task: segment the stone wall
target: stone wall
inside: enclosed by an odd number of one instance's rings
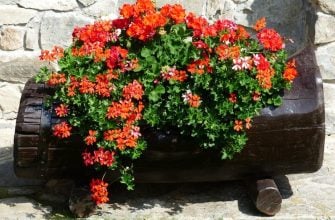
[[[49,49],[54,45],[66,46],[70,44],[72,31],[75,26],[81,26],[100,18],[116,18],[119,7],[124,3],[135,2],[130,0],[4,0],[0,0],[0,130],[14,126],[21,91],[26,80],[35,75],[42,63],[37,59],[41,49]],[[330,0],[209,0],[157,0],[158,6],[168,3],[182,3],[188,11],[193,11],[210,19],[225,18],[231,19],[246,26],[250,26],[260,17],[267,17],[268,25],[277,29],[284,36],[292,40],[294,44],[288,42],[287,47],[291,54],[298,52],[310,42],[315,44],[316,56],[323,77],[324,83],[326,107],[327,134],[335,133],[335,96],[331,95],[335,93],[335,27],[335,1]]]

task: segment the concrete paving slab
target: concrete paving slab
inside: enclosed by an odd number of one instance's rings
[[[12,198],[0,199],[0,219],[5,220],[18,219],[46,219],[46,218],[52,210],[51,207],[43,206],[35,201],[31,199],[24,197],[14,197],[16,198]]]

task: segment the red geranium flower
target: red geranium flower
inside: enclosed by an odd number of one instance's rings
[[[59,106],[55,108],[56,115],[59,117],[63,117],[67,115],[69,110],[67,105],[63,104],[60,104]]]
[[[96,141],[96,139],[97,131],[91,130],[89,130],[89,135],[84,139],[86,144],[89,145],[93,145]]]
[[[240,120],[235,120],[234,125],[234,129],[235,131],[239,131],[243,130],[243,122]]]
[[[253,27],[256,31],[259,31],[265,28],[266,26],[266,21],[265,17],[261,17],[263,18],[258,19]]]
[[[62,122],[58,124],[57,123],[54,127],[53,125],[52,131],[53,129],[53,135],[59,138],[66,138],[70,136],[71,135],[71,131],[72,127],[66,122]]]
[[[297,69],[296,71],[296,66],[294,58],[293,60],[288,62],[286,65],[283,75],[283,78],[288,81],[291,82],[295,79],[298,74]]]
[[[262,29],[257,35],[257,37],[265,49],[275,52],[284,48],[284,44],[282,39],[280,35],[273,29],[269,29],[265,28],[266,29]]]
[[[105,203],[109,201],[108,194],[108,189],[107,191],[108,184],[102,180],[98,179],[92,179],[90,183],[91,198],[96,204],[100,204]]]

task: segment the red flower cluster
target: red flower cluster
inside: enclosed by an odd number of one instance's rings
[[[165,17],[172,19],[176,24],[181,23],[184,21],[186,15],[185,10],[180,4],[171,5],[167,4],[161,8],[160,13]]]
[[[298,74],[297,70],[296,69],[296,64],[294,59],[290,61],[286,64],[286,66],[283,74],[283,78],[288,81],[291,82],[295,79]]]
[[[54,125],[52,129],[53,131],[53,135],[59,138],[66,138],[70,136],[71,134],[72,127],[66,122],[61,122],[61,123]]]
[[[93,24],[87,25],[81,28],[75,28],[72,34],[74,41],[79,40],[86,44],[94,44],[98,42],[101,44],[101,47],[104,47],[105,43],[112,40],[112,22],[110,21],[97,21]]]
[[[50,76],[49,80],[47,82],[48,85],[51,86],[55,86],[59,84],[63,84],[66,83],[66,79],[65,74],[61,73],[52,73]]]
[[[242,120],[236,120],[234,121],[234,125],[233,129],[238,132],[243,130],[244,129],[243,122]],[[245,127],[246,129],[250,129],[252,127],[251,122],[251,117],[250,119],[249,117],[245,119]]]
[[[93,145],[96,141],[96,139],[97,131],[93,130],[89,130],[89,134],[84,140],[87,145]]]
[[[257,73],[256,78],[261,86],[266,89],[270,89],[272,86],[272,77],[273,77],[275,73],[274,69],[271,66],[268,60],[261,54],[257,54],[253,56],[253,62],[257,69]]]
[[[200,96],[196,95],[197,94],[192,94],[190,90],[189,90],[184,94],[182,95],[184,96],[182,96],[184,100],[184,102],[188,103],[191,107],[195,108],[199,107],[202,101],[201,100]]]
[[[209,24],[207,20],[205,18],[196,16],[194,13],[189,13],[186,18],[185,20],[186,20],[187,27],[193,29],[194,33],[193,32],[194,37],[199,37],[203,36],[206,31],[206,27],[207,28]]]
[[[107,57],[106,58],[106,63],[109,68],[112,69],[116,68],[117,66],[121,66],[122,62],[127,56],[128,52],[127,50],[122,48],[119,46],[112,46],[109,51],[109,53]]]
[[[89,80],[87,76],[84,76],[79,83],[79,89],[80,93],[85,94],[94,94],[95,92],[95,84]]]
[[[56,100],[62,102],[54,110],[58,117],[69,117],[69,121],[77,124],[84,125],[83,139],[87,146],[85,150],[81,155],[85,166],[101,166],[111,169],[117,168],[123,169],[124,161],[122,157],[125,153],[137,156],[142,149],[141,134],[139,124],[146,99],[142,100],[145,93],[144,87],[152,83],[147,79],[155,79],[153,83],[166,87],[166,96],[176,91],[181,92],[176,100],[166,100],[180,102],[180,96],[184,102],[184,108],[191,110],[203,111],[214,96],[218,101],[221,93],[225,101],[232,103],[249,101],[256,102],[261,100],[262,92],[272,88],[272,80],[274,76],[285,83],[291,82],[297,75],[296,67],[294,61],[287,63],[281,79],[279,74],[274,73],[284,67],[282,57],[272,53],[281,50],[284,46],[283,40],[277,32],[272,29],[267,29],[265,18],[260,19],[254,26],[259,43],[255,39],[251,39],[246,29],[229,20],[219,20],[211,24],[205,18],[192,13],[186,14],[185,10],[180,4],[166,5],[157,10],[151,0],[137,0],[135,4],[124,4],[119,11],[123,18],[107,21],[99,21],[81,28],[76,28],[73,33],[73,42],[70,53],[65,53],[66,59],[63,59],[62,72],[49,74],[48,85],[57,87]],[[171,57],[161,58],[166,47],[176,46],[163,41],[175,38],[168,34],[176,34],[186,26],[188,30],[183,32],[187,37],[184,41],[190,52],[184,59],[180,56],[175,56],[183,60],[174,61]],[[90,186],[93,200],[98,204],[108,201],[107,183],[98,179],[92,179]],[[251,118],[234,118],[229,122],[230,130],[241,132],[251,128]],[[68,122],[62,122],[52,127],[53,135],[59,138],[66,138],[70,136],[72,128]],[[63,48],[56,47],[51,51],[42,51],[41,60],[53,61],[64,56]],[[157,56],[157,61],[148,72],[145,68],[151,66],[149,59],[145,60],[143,48],[150,39],[154,43],[147,46],[152,56]],[[230,84],[230,78],[243,77],[238,83],[225,86],[219,80],[225,78]],[[198,81],[210,76],[212,80],[202,89]],[[167,45],[153,49],[157,39],[158,34],[163,36],[159,42]],[[219,90],[210,90],[213,83],[218,83]],[[252,83],[253,92],[247,86],[248,82]],[[278,57],[281,62],[278,66],[274,65]],[[146,94],[151,92],[152,86],[148,86]],[[174,85],[173,90],[164,86]],[[249,94],[249,97],[241,97],[242,94]],[[176,42],[185,38],[181,38],[176,38]],[[68,105],[72,105],[71,110],[71,115]],[[231,69],[227,69],[227,65],[231,65]],[[237,105],[230,103],[229,107]],[[64,67],[67,63],[70,68]],[[214,71],[219,70],[219,75]],[[153,113],[149,110],[149,116]]]
[[[237,101],[237,95],[235,93],[231,93],[230,95],[229,93],[229,99],[228,100],[232,103],[236,103]]]
[[[136,100],[141,100],[144,92],[143,89],[142,85],[136,80],[135,80],[131,83],[130,83],[123,88],[123,97],[126,99],[130,99],[134,98]]]
[[[115,141],[119,150],[123,150],[128,147],[131,148],[132,148],[136,147],[138,138],[141,136],[140,132],[140,128],[136,126],[126,126],[121,130],[122,129],[109,130],[104,133],[104,140],[109,141]]]
[[[69,111],[68,106],[64,104],[60,104],[59,106],[55,108],[56,115],[59,117],[63,117],[67,115]]]
[[[174,5],[166,5],[162,7],[160,11],[156,11],[156,10],[151,0],[138,0],[134,5],[126,4],[120,9],[120,14],[126,19],[130,20],[129,26],[126,32],[130,37],[145,41],[153,37],[156,33],[157,29],[165,26],[169,21],[170,18],[174,23],[179,23],[183,22],[186,14],[182,6],[178,4]]]
[[[274,69],[271,66],[270,68],[263,70],[258,70],[256,77],[256,78],[259,82],[262,87],[266,89],[270,89],[272,86],[272,82],[271,80],[275,73]]]
[[[110,95],[114,88],[112,83],[109,81],[111,80],[110,78],[111,76],[107,74],[99,74],[96,76],[95,93],[101,96],[102,97],[110,97]]]
[[[265,17],[261,17],[263,18],[258,19],[253,27],[256,31],[259,31],[265,28],[266,26],[266,21]]]
[[[167,18],[161,13],[156,11],[153,3],[149,0],[138,0],[134,5],[126,4],[120,9],[120,13],[125,19],[129,19],[130,21],[129,27],[126,32],[130,37],[136,38],[140,40],[145,41],[153,37],[155,35],[157,27],[163,27],[167,22]]]
[[[39,56],[40,60],[49,61],[54,61],[63,57],[64,55],[64,49],[58,46],[56,46],[51,50],[53,51],[43,50],[41,51],[41,55]]]
[[[122,100],[118,102],[114,102],[108,107],[106,117],[109,119],[114,119],[118,117],[123,118],[121,119],[126,119],[134,112],[135,108],[135,107],[134,103],[129,100]]]
[[[113,73],[109,73],[105,74],[97,74],[95,82],[89,80],[87,76],[82,77],[81,79],[77,79],[76,77],[72,76],[70,78],[70,82],[67,88],[67,94],[70,98],[71,97],[76,95],[77,90],[82,94],[96,94],[102,97],[110,97],[111,92],[113,91],[114,87],[111,81],[113,79],[118,78],[116,77],[118,76]]]
[[[284,44],[282,39],[280,35],[273,29],[271,29],[263,28],[257,35],[257,37],[265,49],[267,49],[274,52],[281,50],[284,48]]]
[[[219,56],[219,60],[234,59],[236,59],[240,57],[240,48],[239,46],[235,46],[229,47],[228,45],[224,44],[220,44],[215,50],[216,54]]]
[[[206,73],[211,73],[212,71],[212,67],[210,65],[210,61],[209,57],[203,57],[205,58],[194,61],[187,66],[187,71],[191,73],[192,74],[201,74],[199,75]]]
[[[187,79],[187,75],[186,71],[182,70],[177,70],[175,67],[171,68],[167,66],[168,67],[163,67],[162,72],[161,70],[161,75],[163,79],[168,80],[173,80],[181,82],[185,81]]]
[[[82,154],[82,156],[85,166],[93,165],[95,162],[101,165],[101,166],[105,166],[109,167],[112,166],[115,160],[114,156],[115,154],[115,152],[111,152],[110,150],[104,150],[103,147],[99,147],[98,150],[94,150],[93,153],[91,153],[86,149]]]
[[[108,189],[107,191],[108,184],[102,180],[98,179],[92,179],[90,183],[91,198],[96,204],[100,204],[105,203],[109,201],[108,194]]]

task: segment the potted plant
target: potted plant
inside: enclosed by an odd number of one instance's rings
[[[151,147],[147,142],[153,143],[157,138],[150,138],[150,132],[171,131],[186,140],[192,141],[206,151],[213,152],[223,160],[229,160],[238,155],[247,143],[247,132],[253,125],[253,119],[265,107],[276,107],[281,105],[284,88],[289,90],[297,74],[295,59],[287,61],[287,54],[285,50],[285,40],[273,29],[266,27],[265,17],[258,20],[251,31],[229,20],[218,20],[211,23],[204,18],[188,12],[180,5],[166,5],[159,9],[149,0],[138,0],[133,4],[124,4],[120,9],[120,18],[113,20],[102,20],[73,30],[73,44],[65,49],[55,46],[51,51],[43,50],[39,59],[58,63],[59,69],[56,73],[43,67],[35,79],[39,83],[44,83],[53,89],[48,104],[60,120],[50,128],[54,137],[65,141],[73,135],[79,135],[84,143],[81,152],[82,163],[97,170],[100,175],[91,179],[90,186],[93,200],[98,204],[108,202],[108,182],[104,180],[105,174],[109,170],[119,171],[120,182],[125,184],[130,191],[134,186],[133,161],[140,158],[145,149]]]

